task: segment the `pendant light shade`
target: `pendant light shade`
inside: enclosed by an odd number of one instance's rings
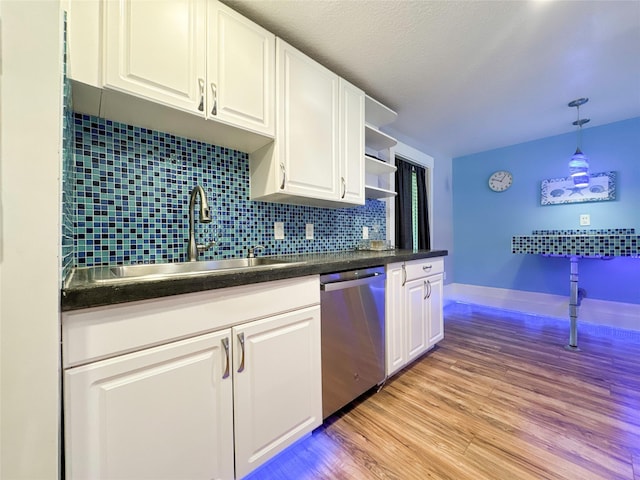
[[[577,108],[577,120],[572,123],[578,127],[577,142],[577,147],[575,152],[569,162],[569,172],[575,187],[581,188],[589,186],[589,162],[588,158],[581,150],[582,125],[589,122],[591,119],[580,119],[579,107],[588,101],[588,98],[580,98],[569,103],[568,106]]]
[[[576,151],[569,161],[569,171],[574,183],[574,186],[579,187],[586,187],[589,183],[589,165],[588,158],[581,151],[578,147]]]

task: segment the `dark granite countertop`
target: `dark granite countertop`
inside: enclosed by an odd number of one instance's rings
[[[292,264],[273,268],[268,266],[247,268],[242,270],[224,270],[193,276],[179,276],[160,279],[87,284],[62,289],[61,306],[63,311],[116,304],[141,300],[269,281],[376,266],[419,259],[445,256],[449,253],[445,250],[390,250],[388,251],[358,251],[289,255],[274,257]]]

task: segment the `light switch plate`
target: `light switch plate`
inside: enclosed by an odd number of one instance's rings
[[[284,222],[274,222],[274,238],[277,240],[281,240],[285,238],[284,233]]]
[[[314,225],[311,223],[307,223],[306,226],[305,231],[306,239],[311,240],[314,238]]]
[[[590,224],[590,215],[588,214],[581,214],[580,217],[580,226],[589,226]]]
[[[368,239],[369,237],[369,230],[367,226],[363,226],[362,231],[362,238],[364,239]]]

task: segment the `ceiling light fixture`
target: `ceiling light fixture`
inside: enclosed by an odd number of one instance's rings
[[[578,127],[577,138],[577,147],[575,152],[569,162],[569,171],[575,187],[586,187],[589,183],[589,164],[588,157],[581,151],[582,131],[582,126],[591,120],[587,118],[580,119],[580,106],[588,102],[588,98],[580,98],[570,102],[568,106],[577,108],[577,120],[572,123]]]

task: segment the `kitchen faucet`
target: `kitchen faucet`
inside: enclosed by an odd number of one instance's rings
[[[210,216],[209,208],[204,190],[200,185],[196,185],[191,192],[189,204],[189,233],[188,256],[188,261],[197,261],[199,252],[204,251],[212,247],[217,242],[212,241],[205,245],[196,244],[195,233],[195,222],[194,218],[195,202],[197,196],[200,195],[200,204],[199,219],[201,223],[210,223],[212,220]]]

